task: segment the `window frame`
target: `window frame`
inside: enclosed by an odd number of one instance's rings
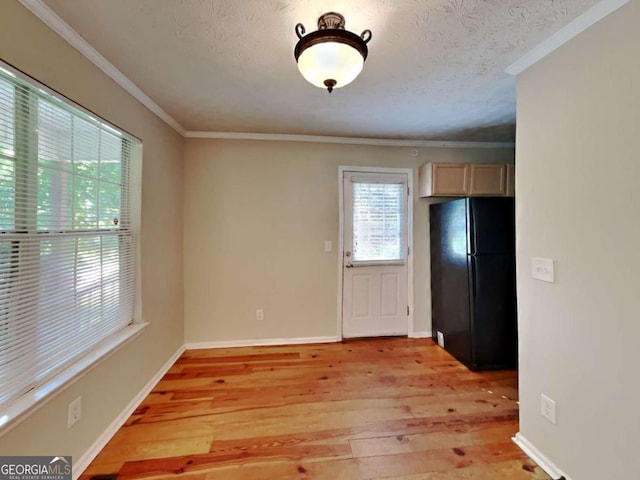
[[[363,184],[401,185],[402,190],[402,198],[399,204],[401,210],[401,214],[406,228],[409,224],[408,213],[409,215],[409,197],[408,176],[402,173],[388,172],[380,172],[358,173],[352,172],[350,175],[350,180],[354,185]],[[353,240],[354,244],[353,247],[351,264],[355,266],[373,266],[396,265],[404,265],[408,261],[409,241],[408,237],[409,232],[407,228],[404,229],[407,237],[400,237],[400,248],[401,258],[391,259],[382,259],[360,260],[356,259],[355,255],[356,249],[356,233],[355,222],[356,220],[355,207],[353,203],[352,207],[354,225],[352,227]],[[354,188],[352,197],[349,199],[355,203],[356,197]],[[386,178],[381,178],[382,174]]]
[[[27,390],[0,406],[0,436],[5,434],[48,402],[69,385],[80,379],[118,349],[142,334],[149,323],[142,321],[140,266],[140,229],[142,148],[141,140],[125,131],[9,64],[0,60],[0,70],[7,75],[21,80],[40,92],[35,92],[28,88],[24,88],[29,104],[37,109],[37,98],[40,93],[45,101],[51,97],[86,116],[106,129],[111,130],[123,139],[122,147],[129,141],[129,154],[121,157],[121,168],[128,173],[122,175],[120,190],[120,204],[122,210],[124,200],[122,192],[128,192],[128,215],[121,215],[121,221],[117,229],[100,228],[100,221],[98,217],[95,229],[84,229],[72,232],[37,230],[37,207],[21,219],[16,213],[14,230],[0,230],[3,239],[11,242],[11,258],[15,257],[18,265],[23,257],[18,252],[27,235],[35,233],[37,237],[68,235],[86,235],[101,239],[100,251],[103,252],[102,235],[117,237],[122,241],[123,232],[131,234],[134,249],[133,282],[135,286],[133,302],[133,317],[131,323],[95,343],[86,351],[74,360],[68,361],[43,380],[34,382]],[[19,154],[17,140],[14,155],[15,190],[22,188],[37,192],[38,164],[38,140],[31,127],[24,135],[29,136],[26,146],[30,151],[25,152],[26,164],[26,174],[18,165]],[[23,126],[35,121],[37,114],[31,113],[27,122],[14,120],[14,125]],[[36,181],[35,187],[27,183]],[[123,256],[119,256],[119,262],[123,262]],[[15,86],[16,93],[22,88]],[[18,111],[16,100],[16,116]]]

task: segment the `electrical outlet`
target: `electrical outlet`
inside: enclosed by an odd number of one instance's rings
[[[439,331],[437,331],[437,342],[440,347],[444,348],[445,344],[445,341],[443,332]]]
[[[258,309],[257,311],[256,309],[256,320],[259,321],[263,321],[264,319],[264,312],[262,309]]]
[[[551,399],[543,394],[541,394],[541,415],[545,418],[550,422],[555,425],[556,423],[556,403]]]
[[[76,423],[80,420],[82,413],[82,398],[78,397],[68,405],[68,428],[70,428]]]

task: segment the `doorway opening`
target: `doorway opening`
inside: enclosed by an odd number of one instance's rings
[[[398,168],[339,167],[340,238],[339,251],[338,327],[338,337],[345,338],[390,336],[405,336],[413,334],[413,257],[412,253],[413,225],[413,170]]]

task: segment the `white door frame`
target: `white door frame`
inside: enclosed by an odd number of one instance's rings
[[[413,270],[414,247],[413,249],[413,205],[414,199],[413,168],[407,168],[373,167],[351,166],[339,166],[338,176],[339,188],[339,235],[338,240],[339,244],[338,251],[338,290],[337,295],[338,299],[337,310],[337,338],[341,340],[344,338],[342,330],[343,324],[343,314],[342,310],[343,290],[344,248],[344,183],[343,178],[345,172],[374,173],[398,173],[407,175],[407,183],[409,190],[408,194],[407,227],[407,244],[409,251],[407,258],[407,299],[409,308],[408,323],[408,337],[413,337],[414,331]]]

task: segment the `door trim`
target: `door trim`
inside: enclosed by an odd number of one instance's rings
[[[410,252],[407,257],[407,300],[409,308],[407,336],[411,338],[414,334],[414,304],[413,291],[414,261],[413,232],[413,215],[414,193],[415,188],[413,180],[414,168],[367,167],[357,166],[338,166],[339,214],[338,260],[337,321],[337,336],[341,341],[344,337],[342,332],[343,322],[342,310],[343,290],[344,246],[344,184],[343,180],[345,172],[372,173],[387,173],[406,174],[409,189],[407,211],[407,246]]]

